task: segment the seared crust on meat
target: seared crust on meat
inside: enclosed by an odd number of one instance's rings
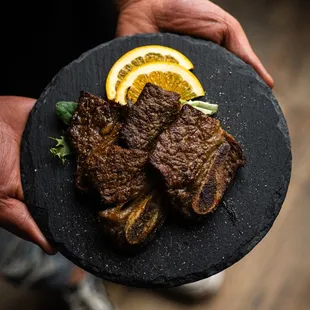
[[[77,187],[81,189],[85,188],[87,184],[83,167],[86,159],[94,147],[100,144],[109,144],[115,141],[118,137],[121,124],[119,123],[120,113],[120,106],[111,102],[107,102],[101,98],[86,92],[81,91],[78,104],[68,129],[68,134],[71,144],[77,155],[77,166],[76,179]]]
[[[92,187],[98,192],[106,208],[99,213],[99,220],[104,233],[115,247],[127,250],[139,248],[152,240],[155,234],[165,221],[168,206],[186,219],[199,220],[217,208],[227,188],[234,178],[238,169],[246,164],[245,157],[241,148],[235,138],[223,130],[219,120],[208,116],[188,104],[182,106],[179,101],[180,95],[166,91],[155,85],[147,83],[136,104],[124,107],[112,102],[108,102],[87,92],[81,92],[78,105],[68,129],[68,136],[77,155],[77,184],[78,188]],[[153,173],[155,168],[155,178]]]
[[[131,149],[150,150],[155,143],[159,134],[166,129],[168,125],[174,121],[181,108],[181,105],[179,101],[180,95],[176,93],[167,91],[153,84],[147,83],[140,95],[136,103],[131,106],[128,110],[128,115],[123,124],[120,134],[120,138],[127,147]]]
[[[126,204],[121,204],[113,208],[102,211],[99,214],[99,219],[104,232],[114,242],[113,246],[119,249],[125,250],[132,249],[138,249],[145,245],[152,240],[156,233],[162,225],[165,219],[165,212],[161,200],[161,196],[153,192],[147,192],[143,193],[136,199]]]
[[[116,104],[104,100],[86,92],[81,92],[79,103],[68,130],[68,135],[77,155],[77,186],[83,190],[85,186],[95,188],[98,192],[103,202],[109,208],[99,213],[100,222],[104,232],[115,245],[124,247],[128,249],[138,248],[151,240],[164,221],[164,212],[160,202],[160,197],[154,195],[146,178],[145,166],[149,153],[138,149],[124,148],[116,144],[118,140],[121,126],[121,120],[124,114],[124,108]]]
[[[147,184],[146,176],[144,170],[145,164],[148,158],[148,153],[140,150],[129,150],[116,145],[107,146],[102,143],[100,146],[92,150],[85,163],[84,168],[90,181],[99,192],[104,203],[109,204],[118,204],[125,203],[126,201],[135,199]]]
[[[219,121],[204,114],[189,105],[185,105],[174,123],[164,132],[160,136],[154,152],[150,155],[150,162],[160,174],[165,184],[167,192],[170,198],[172,207],[184,216],[188,218],[195,218],[209,213],[217,207],[223,196],[225,191],[235,175],[238,168],[245,165],[245,159],[242,151],[236,140],[222,129]]]

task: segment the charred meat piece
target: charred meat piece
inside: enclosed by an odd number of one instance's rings
[[[233,179],[238,168],[245,164],[245,159],[242,151],[239,145],[233,137],[225,132],[220,126],[219,121],[204,114],[189,105],[184,105],[176,121],[164,132],[160,136],[154,152],[150,155],[150,162],[160,174],[165,184],[168,195],[171,201],[172,207],[187,218],[195,218],[207,214],[216,208],[223,196],[225,191],[230,183]]]
[[[118,248],[126,250],[131,249],[135,249],[145,245],[152,240],[158,230],[162,225],[165,218],[165,214],[160,201],[161,197],[153,192],[141,194],[136,200],[123,204],[121,204],[113,208],[102,211],[99,214],[99,219],[103,230],[106,235],[110,237],[110,241]]]
[[[224,135],[226,140],[212,155],[209,160],[209,165],[207,169],[201,173],[200,180],[195,181],[195,187],[190,195],[188,195],[188,202],[197,200],[198,204],[194,203],[197,208],[196,213],[201,214],[208,213],[215,209],[221,200],[227,188],[234,178],[238,168],[245,165],[245,160],[244,155],[238,143],[232,136],[225,132]]]
[[[150,83],[147,82],[136,103],[131,106],[128,110],[128,115],[121,130],[120,137],[121,141],[123,141],[128,148],[132,149],[149,150],[153,145],[158,136],[170,123],[174,121],[181,108],[181,105],[179,101],[180,97],[177,93],[165,91],[161,88]]]
[[[74,114],[68,130],[68,134],[72,146],[76,152],[77,156],[77,170],[76,175],[78,188],[82,188],[85,187],[85,181],[83,169],[84,162],[94,147],[100,144],[108,144],[114,141],[118,137],[120,126],[119,120],[120,116],[120,107],[113,103],[107,102],[103,99],[86,92],[81,92],[80,94],[78,106]]]
[[[107,146],[103,143],[91,151],[91,153],[86,160],[84,165],[84,169],[91,183],[99,192],[104,203],[109,204],[120,204],[136,198],[139,194],[147,185],[144,169],[145,164],[148,158],[148,153],[143,151],[125,149],[116,145],[111,145]]]
[[[177,188],[181,188],[185,185],[191,184],[199,175],[203,166],[213,151],[225,141],[219,121],[205,115],[196,109],[188,105],[184,105],[177,120],[171,125],[169,129],[162,133],[159,138],[155,149],[152,155],[150,156],[151,162],[162,174],[169,189]]]

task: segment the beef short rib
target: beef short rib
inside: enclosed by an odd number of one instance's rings
[[[77,185],[80,189],[85,187],[85,181],[83,169],[84,162],[94,147],[100,144],[108,144],[114,141],[118,137],[119,131],[121,125],[119,121],[120,115],[120,107],[114,103],[107,102],[101,98],[86,92],[81,91],[78,104],[68,129],[68,134],[71,144],[77,155],[77,169],[76,173],[77,181]]]
[[[155,149],[150,157],[150,161],[153,166],[160,174],[164,183],[173,208],[187,218],[195,218],[207,214],[215,209],[222,198],[227,187],[233,179],[238,168],[245,164],[245,159],[242,151],[236,140],[222,129],[219,121],[206,115],[194,108],[188,105],[184,105],[176,121],[165,131],[160,135]]]
[[[127,147],[131,149],[149,150],[154,144],[156,139],[161,132],[165,130],[169,124],[173,122],[181,108],[181,105],[179,101],[180,97],[177,93],[167,91],[157,86],[147,82],[136,103],[131,106],[128,110],[128,114],[121,129],[120,138]]]
[[[161,196],[152,191],[143,193],[136,199],[125,204],[121,204],[113,208],[110,208],[99,213],[99,219],[105,235],[109,236],[110,240],[117,249],[125,250],[125,251],[138,249],[142,247],[151,241],[165,220],[165,213],[161,201]]]
[[[100,222],[104,232],[118,248],[133,249],[142,246],[150,241],[161,226],[165,219],[166,210],[162,201],[167,197],[170,206],[185,218],[192,219],[200,219],[217,207],[229,185],[235,176],[237,169],[246,163],[242,150],[236,140],[222,129],[219,121],[206,115],[189,105],[182,106],[179,101],[180,96],[149,83],[144,88],[136,104],[124,107],[112,102],[107,102],[100,98],[85,92],[81,92],[78,105],[68,130],[70,141],[77,155],[77,185],[80,189],[86,184],[97,190],[106,208],[99,213]]]
[[[99,213],[100,222],[105,234],[114,245],[121,246],[127,249],[133,249],[149,242],[164,221],[164,212],[160,202],[161,196],[154,193],[150,183],[146,178],[145,166],[149,153],[140,149],[124,148],[118,145],[119,133],[124,114],[132,113],[131,108],[126,108],[112,102],[107,102],[100,98],[86,92],[81,92],[78,105],[68,130],[68,134],[71,144],[77,155],[77,186],[83,190],[85,186],[94,188],[100,195],[106,209]],[[149,139],[154,139],[161,128],[157,127],[157,132],[153,131]],[[167,124],[167,120],[160,124]],[[153,109],[153,116],[155,119],[155,113]],[[173,93],[171,97],[177,97]],[[145,134],[144,139],[149,138]]]
[[[106,146],[105,144],[102,144],[93,149],[91,153],[85,161],[84,168],[86,174],[91,183],[100,193],[102,200],[105,204],[120,204],[136,198],[147,185],[146,176],[144,171],[144,167],[148,157],[148,153],[143,151],[125,149],[119,146],[115,145]]]

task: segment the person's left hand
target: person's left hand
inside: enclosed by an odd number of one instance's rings
[[[119,11],[119,15],[117,31],[117,36],[123,36],[132,35],[140,33],[151,33],[163,31],[167,31],[195,36],[210,40],[224,47],[252,66],[262,78],[270,87],[274,87],[274,81],[252,49],[246,35],[239,22],[232,16],[221,8],[210,1],[206,0],[117,0]]]
[[[29,113],[36,101],[30,98],[7,96],[0,96],[0,143],[1,147],[0,158],[0,226],[7,230],[24,239],[35,243],[41,247],[44,251],[50,254],[55,253],[35,223],[23,201],[23,193],[20,172],[20,148],[21,140],[24,129]]]

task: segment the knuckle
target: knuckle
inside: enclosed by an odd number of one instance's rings
[[[19,229],[22,229],[26,227],[31,217],[29,212],[24,212],[20,209],[19,204],[20,203],[18,200],[10,199],[1,199],[1,196],[0,198],[0,226],[6,225],[13,226],[14,226]]]
[[[227,27],[229,32],[238,32],[243,29],[242,28],[242,27],[239,21],[235,18],[233,16],[229,16],[228,20],[227,21]]]
[[[20,202],[18,200],[14,200],[11,202],[10,209],[11,207],[10,211],[13,215],[14,213],[14,220],[16,224],[16,225],[19,229],[23,229],[27,224],[30,218],[30,215],[28,211],[24,212],[24,210],[21,210],[20,206]]]

